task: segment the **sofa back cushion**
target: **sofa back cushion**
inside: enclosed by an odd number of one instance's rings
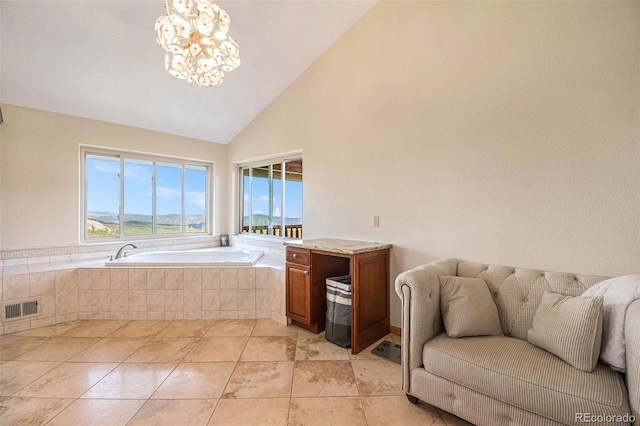
[[[450,276],[439,276],[440,282],[440,300],[442,316],[446,332],[449,337],[460,337],[490,335],[503,335],[497,309],[484,280],[477,278]]]
[[[607,278],[605,277],[553,272],[465,262],[458,262],[456,276],[479,278],[483,279],[487,284],[497,307],[502,328],[505,335],[527,341],[528,330],[532,327],[534,316],[545,291],[549,291],[569,296],[579,296],[589,287]]]

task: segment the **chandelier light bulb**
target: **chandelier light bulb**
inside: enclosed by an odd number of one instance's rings
[[[157,36],[156,40],[161,47],[165,49],[165,70],[176,77],[189,82],[195,81],[199,86],[207,87],[222,84],[224,79],[224,72],[232,71],[240,65],[239,50],[239,44],[232,38],[228,34],[230,23],[230,18],[228,14],[211,0],[172,0],[173,7],[169,7],[169,0],[166,0],[166,6],[167,14],[158,18],[155,25]]]

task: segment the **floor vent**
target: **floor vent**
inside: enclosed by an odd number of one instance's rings
[[[40,298],[27,300],[4,304],[2,311],[2,321],[4,322],[18,320],[36,316],[40,314],[41,309]]]

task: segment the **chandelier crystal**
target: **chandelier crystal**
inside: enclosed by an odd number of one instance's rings
[[[172,0],[172,9],[166,0],[167,15],[158,18],[155,25],[158,44],[166,50],[165,59],[165,70],[176,77],[189,82],[195,81],[199,86],[205,87],[223,84],[224,72],[232,71],[240,65],[239,50],[239,44],[232,38],[228,36],[230,21],[229,15],[211,0]]]

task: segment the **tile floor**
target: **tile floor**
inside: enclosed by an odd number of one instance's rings
[[[369,349],[355,355],[325,340],[323,335],[315,335],[292,326],[286,327],[271,320],[188,320],[184,321],[79,321],[0,336],[0,425],[38,424],[57,425],[309,425],[467,425],[464,421],[426,404],[414,405],[408,402],[400,387],[400,366],[372,355]],[[389,335],[384,339],[399,342],[398,336]]]

